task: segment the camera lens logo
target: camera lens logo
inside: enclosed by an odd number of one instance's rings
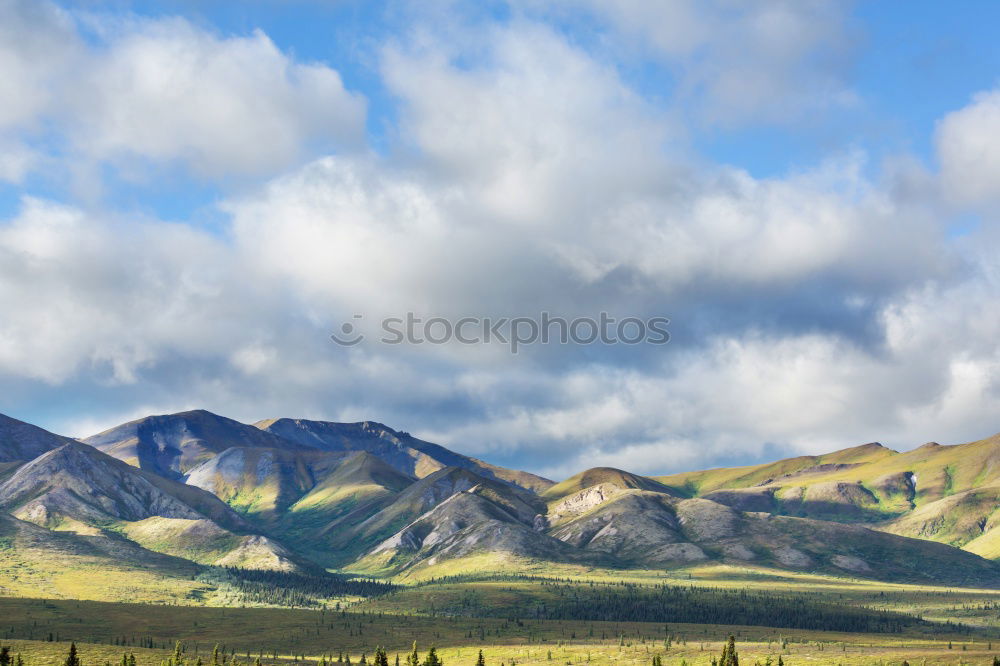
[[[365,336],[357,331],[356,326],[350,322],[344,322],[340,327],[340,333],[334,332],[330,336],[333,341],[342,346],[351,347],[363,341]],[[362,315],[356,313],[352,319],[362,319]]]

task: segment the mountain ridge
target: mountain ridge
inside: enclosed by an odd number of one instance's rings
[[[77,442],[6,417],[0,418],[0,457],[8,466],[0,476],[0,515],[31,522],[36,528],[87,539],[127,542],[135,558],[152,551],[190,564],[312,571],[316,565],[376,576],[433,576],[435,571],[460,572],[489,556],[490,566],[560,565],[617,569],[678,569],[708,563],[884,580],[1000,587],[1000,553],[1000,436],[960,445],[928,445],[902,453],[873,442],[814,456],[800,456],[754,466],[700,470],[656,477],[608,467],[590,468],[557,483],[532,474],[491,465],[372,421],[349,423],[274,418],[249,425],[202,410],[137,419]],[[17,457],[41,452],[29,461]]]

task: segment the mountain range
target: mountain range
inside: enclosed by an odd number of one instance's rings
[[[413,577],[559,566],[672,571],[712,564],[907,582],[999,587],[1000,579],[1000,436],[957,446],[929,444],[903,454],[873,443],[822,455],[792,458],[757,466],[714,469],[651,478],[612,468],[591,468],[559,483],[529,473],[496,466],[373,422],[349,423],[280,419],[247,424],[200,410],[138,419],[79,441],[0,415],[0,590],[50,584],[56,568],[39,568],[39,559],[55,558],[63,568],[101,569],[102,563],[128,577],[138,571],[184,580],[213,565],[314,573],[329,568],[375,576]]]

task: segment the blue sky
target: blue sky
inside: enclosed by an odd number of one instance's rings
[[[780,175],[789,169],[806,167],[830,152],[860,145],[878,155],[910,151],[929,161],[933,159],[931,138],[936,120],[968,100],[970,94],[996,85],[1000,68],[1000,54],[992,27],[1000,20],[1000,7],[988,1],[963,3],[960,9],[932,0],[901,1],[842,4],[852,9],[844,17],[854,48],[844,59],[845,73],[864,101],[858,108],[792,124],[771,124],[761,127],[702,127],[697,138],[698,147],[716,160],[738,165],[759,176]],[[382,42],[406,30],[408,12],[391,3],[350,1],[316,1],[281,2],[261,1],[244,3],[206,2],[99,3],[95,5],[152,17],[183,15],[208,29],[239,35],[261,28],[278,46],[302,59],[324,62],[338,69],[351,89],[363,91],[369,101],[368,136],[376,146],[384,142],[384,129],[395,121],[394,102],[379,81],[376,50]],[[673,78],[671,69],[651,58],[638,63],[616,63],[633,86],[651,95],[666,98]],[[557,26],[575,43],[589,44],[600,27],[594,21],[562,16]],[[499,3],[480,3],[483,8],[464,8],[464,13],[482,21],[509,19],[512,10]]]
[[[907,153],[934,164],[932,140],[935,123],[946,113],[965,103],[971,94],[997,85],[1000,56],[991,27],[1000,19],[1000,7],[991,2],[968,2],[958,11],[948,5],[930,1],[845,4],[844,25],[851,45],[840,66],[861,100],[856,106],[786,123],[775,122],[737,126],[693,123],[693,141],[699,153],[716,161],[738,166],[759,177],[781,176],[791,170],[804,169],[834,152],[863,148],[876,163],[881,157]],[[71,10],[157,18],[183,16],[204,29],[226,35],[245,35],[261,29],[279,48],[301,60],[325,63],[338,71],[349,88],[363,94],[367,102],[366,139],[375,150],[391,150],[397,117],[396,102],[379,80],[378,48],[406,31],[413,10],[397,3],[305,0],[289,2],[97,2],[62,5]],[[109,194],[126,206],[151,210],[168,219],[184,218],[213,203],[221,192],[179,172],[152,188],[117,182]],[[677,71],[654,58],[644,57],[614,64],[633,87],[668,106]],[[603,27],[592,19],[569,15],[552,22],[574,43],[592,46]],[[474,22],[509,21],[512,10],[503,3],[480,3],[482,7],[463,7],[462,14]],[[3,187],[0,211],[13,212],[25,188]],[[45,181],[34,182],[33,193],[59,196]]]
[[[1000,431],[996,206],[1000,197],[1000,55],[992,29],[1000,20],[997,3],[767,1],[455,2],[7,2],[0,3],[0,156],[0,411],[78,437],[140,415],[202,407],[248,421],[277,416],[381,421],[478,456],[556,476],[599,462],[649,472],[744,462],[877,440],[904,449],[930,439],[961,441]],[[633,315],[670,317],[672,341],[665,347],[538,346],[514,357],[491,345],[335,348],[327,334],[357,312],[369,323],[410,311],[429,316]]]

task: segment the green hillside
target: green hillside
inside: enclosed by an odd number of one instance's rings
[[[795,458],[747,468],[721,469],[685,473],[655,478],[664,484],[741,509],[843,522],[863,522],[892,533],[938,541],[997,558],[996,536],[991,534],[1000,517],[1000,435],[965,444],[944,446],[932,442],[902,454],[873,443],[823,456]]]

